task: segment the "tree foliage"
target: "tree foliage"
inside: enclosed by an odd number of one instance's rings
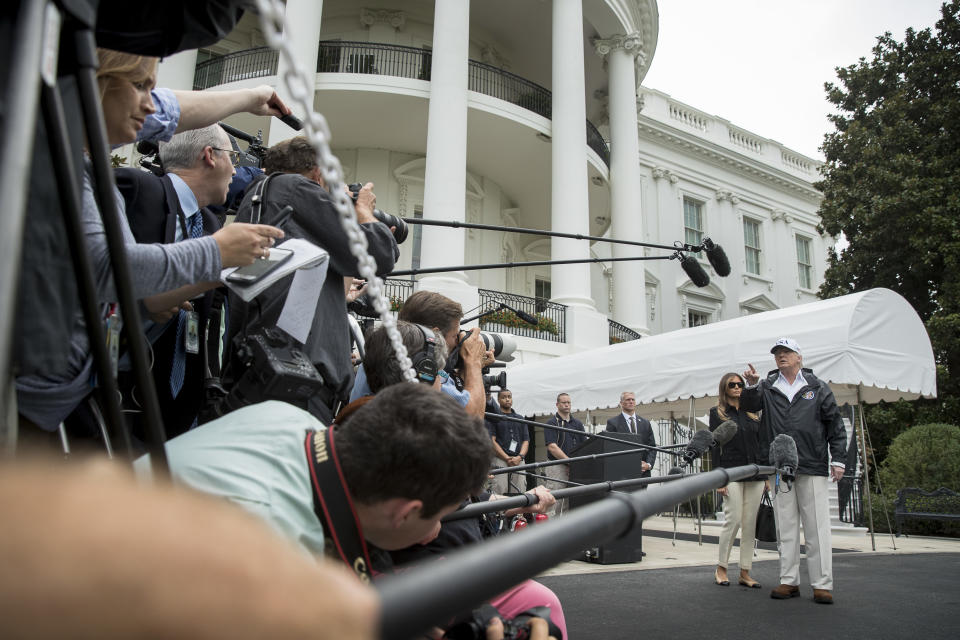
[[[943,487],[960,492],[960,427],[946,424],[927,424],[913,427],[897,436],[890,447],[889,454],[881,467],[881,477],[888,493],[894,496],[897,489],[912,487],[930,491]]]
[[[944,3],[935,30],[907,30],[902,41],[895,40],[889,32],[877,38],[872,59],[861,58],[856,64],[837,69],[838,82],[825,84],[828,99],[839,111],[829,117],[837,130],[826,136],[822,148],[826,158],[822,180],[817,185],[824,195],[820,210],[821,230],[835,236],[842,232],[849,243],[839,254],[831,250],[820,296],[826,298],[882,286],[896,291],[910,302],[926,325],[938,365],[938,399],[899,407],[878,407],[867,418],[906,420],[899,428],[922,422],[960,422],[960,234],[960,8],[960,0]]]

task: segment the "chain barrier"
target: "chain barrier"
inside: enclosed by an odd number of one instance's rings
[[[256,0],[261,28],[267,44],[279,52],[280,59],[286,69],[282,76],[282,81],[290,97],[290,102],[298,107],[305,116],[303,120],[306,138],[316,151],[316,161],[337,211],[341,225],[349,240],[350,253],[358,260],[359,275],[367,281],[367,292],[375,309],[379,315],[407,381],[416,382],[417,378],[387,301],[383,294],[383,282],[376,274],[376,263],[367,250],[367,241],[358,224],[354,208],[344,188],[342,168],[338,159],[331,151],[329,146],[330,132],[325,118],[313,110],[314,94],[309,77],[294,56],[290,46],[282,37],[286,29],[285,7],[280,0]]]

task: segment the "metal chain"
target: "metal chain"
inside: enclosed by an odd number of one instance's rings
[[[282,36],[287,31],[284,4],[278,0],[256,0],[261,28],[267,44],[277,50],[287,69],[281,78],[289,94],[291,103],[299,107],[305,115],[303,119],[306,138],[316,151],[316,161],[339,216],[340,223],[349,241],[350,252],[357,259],[359,275],[367,281],[367,293],[387,333],[406,380],[415,383],[417,378],[393,316],[383,294],[382,280],[376,275],[376,263],[367,251],[368,243],[358,224],[354,208],[344,188],[341,163],[329,148],[330,131],[325,118],[313,110],[314,96],[309,76],[295,58],[289,44]]]

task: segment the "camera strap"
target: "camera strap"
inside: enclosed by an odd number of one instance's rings
[[[369,584],[372,577],[370,555],[335,451],[333,435],[334,426],[322,431],[308,431],[304,443],[313,491],[313,504],[314,510],[323,527],[325,534],[325,553],[333,557],[338,557],[352,569],[363,583]]]
[[[262,213],[263,205],[268,184],[277,173],[269,175],[259,182],[255,192],[251,199],[252,203],[250,224],[260,224]]]

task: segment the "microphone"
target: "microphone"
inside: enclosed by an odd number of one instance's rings
[[[708,285],[710,281],[707,273],[695,258],[678,252],[677,255],[682,268],[693,283],[698,287],[704,287]]]
[[[539,320],[534,316],[528,313],[512,307],[504,303],[499,303],[500,308],[505,308],[511,311],[517,315],[520,319],[529,324],[536,326],[539,324]]]
[[[702,245],[707,257],[708,261],[719,276],[724,277],[729,276],[731,272],[731,267],[728,259],[722,247],[716,244],[708,237],[703,240]]]
[[[683,454],[684,461],[688,465],[692,464],[694,460],[703,456],[710,448],[714,443],[712,434],[705,430],[696,432],[688,443],[686,449]]]
[[[295,116],[291,112],[291,114],[284,115],[278,117],[280,121],[287,125],[289,127],[297,131],[302,130],[303,126],[302,121]],[[728,274],[729,272],[729,266],[728,268]]]
[[[257,138],[243,131],[223,122],[218,122],[219,126],[226,132],[234,137],[244,141],[250,144],[258,142]]]
[[[683,473],[683,469],[678,466],[674,466],[669,469],[668,474],[669,475],[682,475]]]
[[[731,441],[738,431],[738,424],[733,420],[727,420],[719,425],[712,433],[714,445],[722,446]]]
[[[794,480],[796,471],[798,464],[798,452],[796,444],[793,438],[786,434],[780,434],[775,437],[770,446],[769,459],[770,463],[780,470],[780,474],[783,479],[789,482]]]

